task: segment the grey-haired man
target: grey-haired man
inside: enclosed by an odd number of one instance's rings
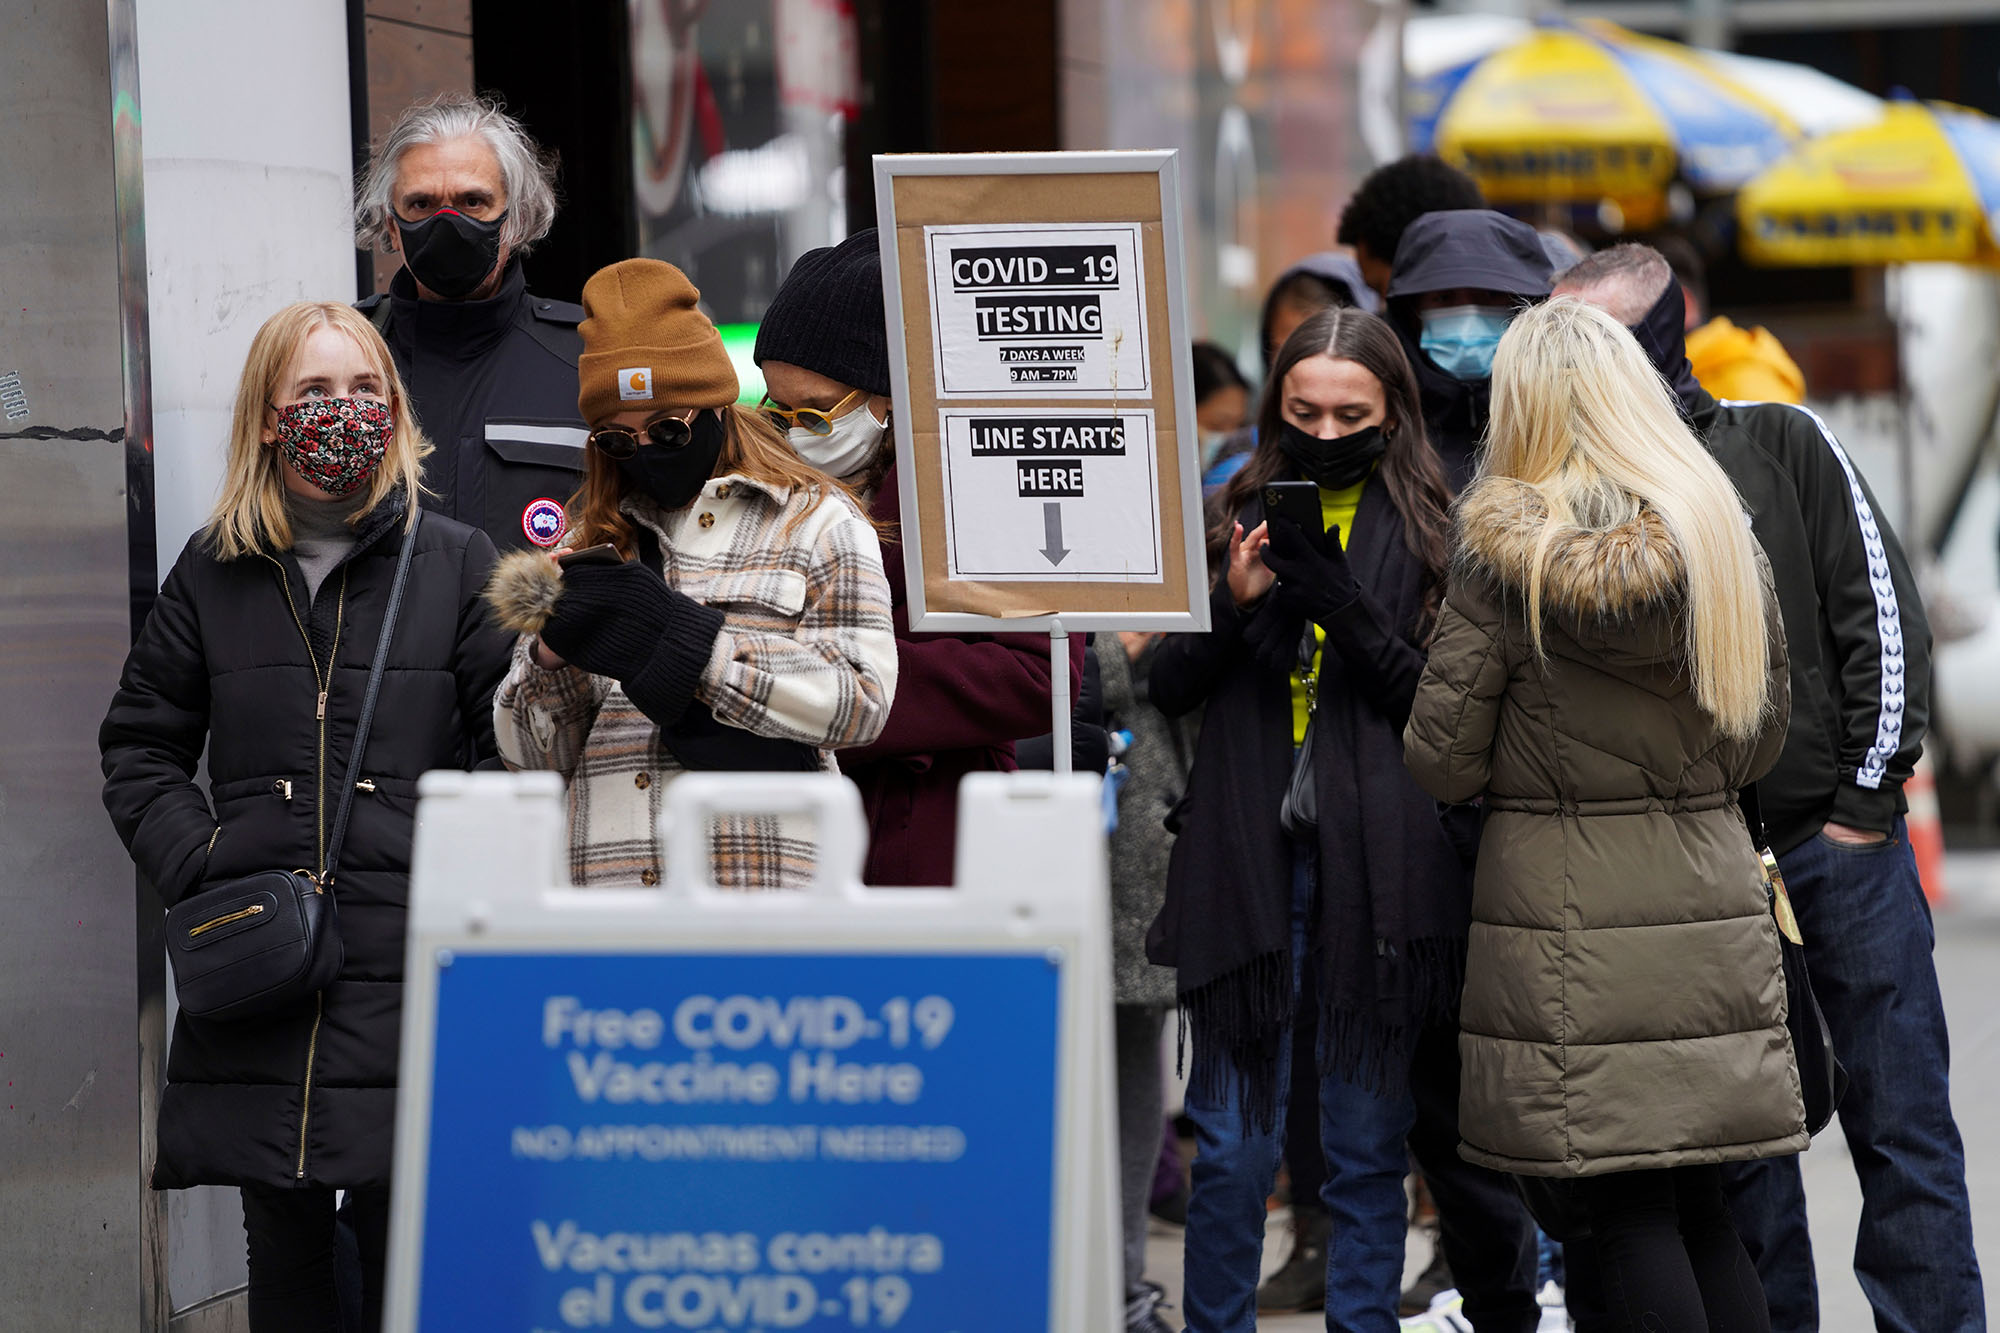
[[[576,410],[580,306],[535,296],[526,290],[521,260],[554,222],[553,163],[516,120],[487,100],[448,93],[408,108],[383,137],[356,194],[356,244],[399,254],[404,262],[385,293],[360,302],[388,343],[421,426],[436,448],[424,465],[429,507],[484,530],[501,549],[555,546],[568,527],[566,504],[579,483],[586,429]]]

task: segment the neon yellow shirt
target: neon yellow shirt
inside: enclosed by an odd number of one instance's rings
[[[1336,527],[1340,530],[1343,542],[1352,528],[1362,493],[1367,483],[1366,479],[1351,487],[1336,491],[1320,488],[1319,494],[1323,524],[1330,537]],[[1293,671],[1291,688],[1294,746],[1303,744],[1309,716],[1309,708],[1305,678],[1299,671]],[[1316,678],[1318,674],[1325,635],[1323,630],[1316,624],[1312,626],[1315,638],[1315,649],[1310,673]]]

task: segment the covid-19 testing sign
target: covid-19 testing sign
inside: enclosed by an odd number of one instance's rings
[[[912,625],[920,630],[1073,629],[1206,630],[1208,600],[1176,156],[1170,152],[882,155],[875,160],[903,530]]]
[[[1144,395],[1150,380],[1139,226],[1133,224],[1043,229],[1025,227],[951,226],[926,228],[938,396],[1032,395],[1052,390],[1110,396],[1122,386],[1128,394]]]
[[[1070,1219],[1089,1201],[1088,1085],[1076,1064],[1102,1036],[1089,995],[1108,1000],[1102,969],[1060,917],[959,891],[883,891],[771,894],[660,890],[505,890],[460,864],[428,876],[420,853],[404,1069],[391,1328],[519,1333],[664,1329],[711,1333],[906,1329],[934,1333],[1063,1329],[1079,1280],[1060,1272],[1064,1242],[1089,1252]],[[539,825],[560,833],[560,809],[522,817],[520,774],[427,777],[420,847],[458,827],[532,886],[544,854],[505,846]],[[846,780],[826,774],[748,778],[752,785],[852,795]],[[1061,830],[1015,829],[1017,842],[1061,842]],[[1058,930],[1021,932],[1019,907]],[[819,813],[822,827],[845,816],[836,805]]]

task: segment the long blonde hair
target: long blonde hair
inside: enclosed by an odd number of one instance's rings
[[[266,413],[288,369],[312,330],[330,325],[351,337],[374,365],[382,379],[395,425],[384,459],[367,484],[365,500],[353,521],[357,523],[393,494],[402,492],[413,524],[422,491],[421,460],[432,450],[410,412],[407,394],[382,336],[367,319],[347,305],[329,302],[298,302],[285,307],[269,318],[253,338],[235,399],[222,494],[202,533],[216,557],[227,560],[251,554],[275,554],[293,546],[280,450],[262,442]]]
[[[1610,316],[1572,297],[1560,296],[1516,316],[1500,343],[1493,364],[1489,435],[1481,472],[1518,479],[1541,495],[1548,508],[1528,572],[1527,616],[1536,649],[1540,653],[1542,593],[1550,550],[1566,531],[1601,531],[1634,521],[1644,509],[1657,515],[1673,538],[1686,568],[1685,645],[1695,700],[1731,738],[1753,736],[1766,712],[1768,691],[1762,583],[1741,501],[1730,480],[1682,420],[1668,389],[1629,332]]]

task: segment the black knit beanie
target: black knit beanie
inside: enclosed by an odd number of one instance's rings
[[[877,230],[870,228],[853,234],[836,246],[810,250],[797,261],[762,318],[752,357],[759,366],[768,360],[784,361],[871,394],[887,396],[891,389]]]

